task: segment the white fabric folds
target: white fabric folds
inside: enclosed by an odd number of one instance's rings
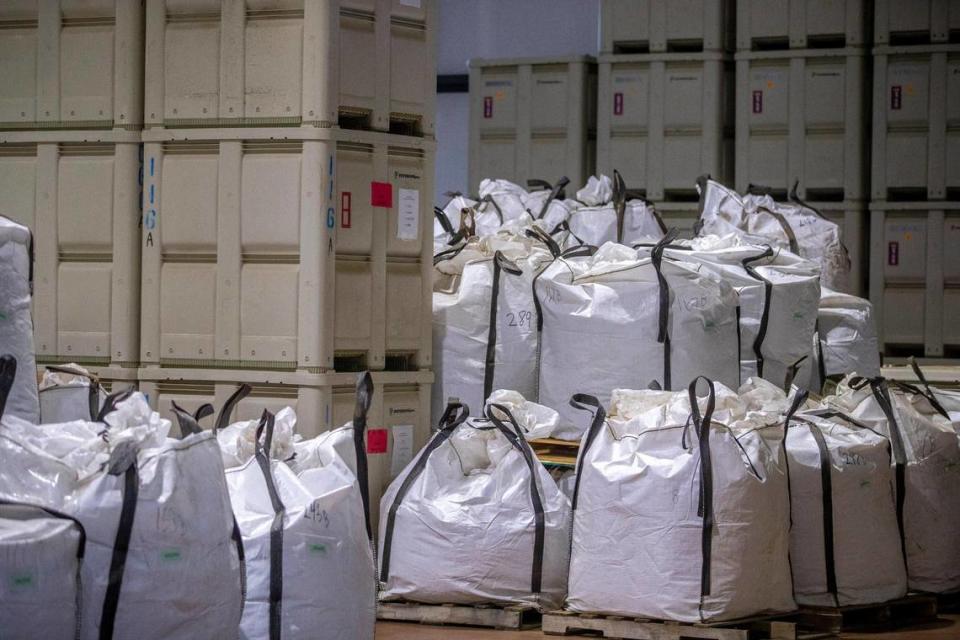
[[[565,593],[569,537],[569,502],[531,450],[518,425],[504,405],[489,405],[487,414],[492,420],[468,419],[468,409],[462,405],[451,405],[432,440],[391,484],[381,500],[379,544],[381,600],[401,599],[429,603],[477,604],[482,603],[534,605],[548,610],[560,607]]]
[[[538,402],[559,411],[561,420],[555,437],[577,440],[584,431],[579,418],[567,403],[574,393],[587,393],[607,402],[611,388],[647,388],[652,382],[665,389],[684,388],[697,375],[706,375],[735,388],[739,382],[737,296],[730,284],[696,264],[663,258],[662,247],[673,239],[669,235],[645,258],[627,246],[609,243],[601,247],[593,256],[557,259],[536,279],[535,292],[542,325]]]
[[[789,562],[789,506],[787,464],[782,445],[783,425],[774,414],[750,412],[733,391],[710,381],[707,399],[696,397],[697,379],[686,392],[614,390],[609,419],[595,397],[576,395],[577,405],[595,412],[593,421],[582,442],[573,500],[573,531],[567,605],[568,610],[691,622],[717,621],[794,609]]]
[[[8,354],[13,356],[17,363],[15,379],[7,400],[6,415],[16,416],[33,423],[39,422],[40,418],[32,317],[31,313],[33,244],[31,232],[28,228],[0,215],[0,355]]]

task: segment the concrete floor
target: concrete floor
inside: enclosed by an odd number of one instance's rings
[[[532,640],[559,637],[546,635],[537,630],[516,632],[448,626],[429,626],[412,623],[390,623],[380,622],[377,626],[376,640]],[[938,622],[920,627],[880,633],[869,633],[843,634],[842,638],[852,640],[960,640],[960,615],[942,615]]]

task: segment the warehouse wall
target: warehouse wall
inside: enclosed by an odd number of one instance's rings
[[[441,0],[437,66],[439,74],[466,74],[468,60],[472,58],[492,58],[597,54],[599,3],[595,0]],[[469,117],[469,99],[466,93],[439,94],[436,107],[437,168],[435,186],[435,202],[444,202],[443,192],[450,190],[475,191],[477,185],[467,185],[467,170]]]

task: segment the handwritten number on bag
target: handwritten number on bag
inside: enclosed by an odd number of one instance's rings
[[[506,313],[507,325],[513,327],[530,328],[532,324],[532,312],[528,311],[520,311],[516,313],[510,312]]]

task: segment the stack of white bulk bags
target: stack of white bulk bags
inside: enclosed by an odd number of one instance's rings
[[[6,411],[8,415],[17,416],[29,422],[40,422],[31,304],[33,280],[33,238],[28,228],[0,215],[0,354],[11,354],[17,360],[16,376],[7,401]]]
[[[960,587],[960,494],[960,446],[952,424],[932,407],[927,397],[917,388],[881,378],[867,379],[849,375],[839,385],[835,395],[824,399],[827,405],[845,413],[889,438],[892,447],[898,520],[907,567],[909,588],[915,591],[944,592]]]
[[[614,390],[609,419],[596,398],[580,395],[573,399],[580,406],[597,412],[581,446],[573,502],[573,530],[567,606],[568,610],[689,622],[719,621],[794,609],[788,553],[790,516],[787,461],[782,445],[783,423],[776,413],[749,412],[734,391],[708,381],[707,399],[696,397],[697,378],[686,392]]]
[[[538,402],[560,412],[560,425],[554,437],[577,440],[584,430],[567,402],[574,393],[590,393],[607,402],[611,388],[647,388],[652,382],[666,389],[684,388],[697,375],[705,375],[735,388],[739,382],[737,296],[731,285],[696,264],[662,258],[663,247],[674,238],[671,233],[646,257],[640,257],[635,249],[609,242],[590,257],[556,259],[536,280],[535,293],[541,328]]]
[[[785,444],[789,461],[792,518],[791,553],[795,596],[799,604],[815,606],[845,606],[883,602],[904,596],[907,591],[907,577],[897,521],[896,502],[892,492],[893,478],[890,443],[881,433],[843,413],[832,409],[817,409],[797,413],[787,420],[788,433]],[[804,394],[798,393],[796,400],[802,400]]]
[[[541,242],[510,234],[501,234],[472,239],[460,250],[439,257],[434,266],[433,331],[435,381],[433,388],[432,416],[435,424],[450,399],[480,407],[495,388],[512,389],[529,398],[536,398],[537,370],[537,316],[533,295],[533,282],[554,256]]]
[[[642,242],[658,242],[666,233],[667,229],[652,204],[641,198],[631,198],[619,173],[615,171],[613,182],[606,176],[592,177],[585,188],[577,192],[577,197],[585,204],[573,210],[564,228],[563,247],[582,244],[600,246],[607,242],[617,242],[629,245]]]
[[[46,366],[39,385],[40,415],[42,423],[56,423],[77,420],[96,420],[101,406],[107,395],[96,376],[92,375],[85,369],[75,364],[59,366]]]
[[[35,504],[71,516],[81,523],[86,533],[86,551],[82,569],[81,638],[137,637],[141,639],[234,637],[241,617],[243,572],[239,545],[216,440],[211,433],[197,433],[181,440],[166,437],[171,424],[150,409],[142,394],[128,392],[109,398],[97,422],[77,421],[51,425],[34,425],[12,416],[4,417],[0,431],[0,495],[5,499]],[[45,615],[35,621],[42,626]]]
[[[782,388],[788,388],[795,376],[800,363],[808,357],[817,319],[818,301],[820,297],[820,270],[817,264],[780,248],[749,244],[731,233],[725,236],[705,236],[686,241],[677,241],[664,248],[664,257],[699,264],[731,284],[738,294],[740,310],[740,356],[741,380],[760,375]],[[640,247],[641,255],[651,253],[652,247]]]
[[[795,186],[789,203],[777,203],[770,195],[751,195],[743,196],[713,180],[702,178],[697,181],[701,196],[700,218],[697,224],[698,234],[724,235],[735,232],[749,242],[784,248],[807,259],[817,262],[821,267],[823,285],[834,290],[846,290],[850,269],[850,261],[846,249],[840,241],[840,227],[795,197]]]
[[[817,329],[814,335],[812,352],[797,376],[797,382],[812,391],[819,392],[829,378],[854,373],[867,377],[880,376],[880,351],[875,324],[872,304],[868,300],[822,287],[818,310]]]
[[[558,608],[565,594],[569,543],[569,503],[531,449],[508,407],[488,405],[488,420],[468,419],[469,409],[457,403],[448,408],[433,439],[389,486],[382,500],[379,537],[381,599],[442,603],[478,604],[482,603],[534,605],[546,610]]]
[[[372,393],[372,379],[365,373],[358,380],[358,410],[351,424],[302,442],[292,434],[296,419],[291,410],[284,410],[283,432],[278,432],[274,416],[266,411],[254,425],[244,422],[231,425],[232,437],[220,439],[230,456],[239,452],[240,465],[227,469],[226,478],[247,558],[247,585],[240,637],[246,639],[272,639],[321,638],[325,640],[373,640],[376,614],[376,581],[366,508],[366,455],[362,444]],[[245,393],[240,390],[221,411],[218,426],[224,423],[234,403]]]

